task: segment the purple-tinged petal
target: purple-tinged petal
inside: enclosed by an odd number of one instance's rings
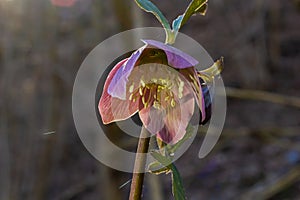
[[[128,118],[137,112],[139,108],[139,102],[137,101],[135,102],[127,100],[121,100],[118,98],[112,97],[107,91],[112,79],[115,75],[117,71],[118,70],[119,70],[128,59],[124,59],[117,64],[116,65],[109,74],[104,85],[104,87],[103,92],[98,105],[98,108],[104,124],[107,124],[115,121],[127,119]]]
[[[197,65],[199,62],[191,56],[183,52],[176,48],[154,40],[142,40],[145,44],[158,48],[164,50],[167,56],[168,60],[168,64],[173,67],[178,69],[182,69]]]
[[[143,46],[132,54],[124,64],[118,70],[115,74],[111,81],[111,82],[108,87],[108,93],[113,97],[115,97],[124,100],[126,99],[126,88],[128,80],[128,78],[136,63],[146,46]]]
[[[210,95],[210,92],[209,87],[200,76],[199,79],[201,86],[203,98],[205,106],[204,105],[205,109],[205,119],[200,121],[200,124],[205,124],[210,120],[211,116],[212,99]]]

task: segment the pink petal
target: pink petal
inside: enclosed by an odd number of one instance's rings
[[[104,87],[103,92],[98,105],[98,108],[104,124],[107,124],[112,122],[126,119],[130,117],[138,111],[139,101],[133,102],[128,100],[122,100],[116,97],[112,97],[108,92],[108,87],[110,84],[112,80],[118,69],[120,69],[123,65],[128,59],[128,58],[121,61],[117,64],[116,65],[109,74],[104,85]]]
[[[187,80],[190,84],[193,90],[193,94],[196,100],[197,104],[200,109],[201,113],[201,119],[202,123],[204,121],[206,117],[205,110],[205,104],[203,96],[203,94],[200,82],[196,71],[194,67],[189,67],[191,68],[181,69],[179,71]]]
[[[165,142],[170,144],[174,144],[178,142],[178,141],[182,139],[186,132],[186,129],[194,111],[194,98],[192,97],[184,96],[188,98],[186,99],[183,97],[182,99],[178,99],[177,98],[175,107],[168,107],[166,110],[166,115],[164,119],[164,121],[165,127],[160,131],[159,132],[157,136],[159,138]]]
[[[185,135],[187,126],[193,114],[194,110],[194,97],[187,91],[184,96],[180,99],[175,97],[175,107],[168,105],[168,107],[160,109],[156,109],[153,107],[143,109],[139,112],[140,118],[144,125],[147,130],[153,135],[157,134],[157,137],[166,143],[174,144],[178,142]]]
[[[152,107],[148,107],[141,110],[139,113],[140,118],[142,122],[145,127],[150,133],[154,135],[156,134],[163,129],[164,125],[165,110],[158,110]]]

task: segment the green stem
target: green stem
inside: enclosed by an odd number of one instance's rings
[[[154,4],[149,0],[135,0],[136,4],[142,9],[147,12],[152,13],[158,20],[162,25],[164,29],[166,34],[166,38],[165,43],[168,44],[173,44],[175,41],[176,36],[171,28],[171,27],[168,21],[161,11],[159,10],[155,4]]]
[[[171,44],[170,45],[175,43],[176,38],[177,34],[175,34],[175,32],[170,29],[165,29],[166,37],[165,43],[167,44]]]
[[[146,157],[145,155],[148,151],[150,139],[150,135],[148,131],[143,127],[141,131],[141,132],[138,145],[137,152],[135,160],[134,168],[134,172],[140,172],[144,171],[146,163]],[[142,191],[143,187],[144,175],[146,173],[133,173],[133,175],[131,185],[129,200],[140,200],[142,197]]]

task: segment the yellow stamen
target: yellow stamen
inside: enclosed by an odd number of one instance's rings
[[[141,78],[140,82],[143,88],[144,87],[145,87],[146,84],[145,83]]]
[[[183,92],[179,90],[178,96],[180,100],[183,96]]]
[[[166,87],[161,85],[158,85],[157,87],[157,91],[158,93],[165,89],[166,89]]]
[[[141,87],[140,86],[139,91],[140,96],[143,96],[143,88]]]
[[[150,80],[154,83],[157,83],[157,79],[154,78]]]
[[[134,88],[134,82],[129,88],[129,92],[132,93]]]
[[[189,75],[190,79],[193,80],[194,80],[194,78],[190,73]]]
[[[179,84],[178,93],[179,91],[178,97],[181,99],[183,95],[183,92],[184,82],[180,80]]]
[[[174,98],[172,98],[171,101],[171,106],[174,107],[175,107],[176,104]]]
[[[133,97],[133,95],[132,93],[129,97],[130,102],[131,101]]]
[[[144,95],[143,97],[142,95],[142,103],[145,105],[146,104],[145,99]]]
[[[165,85],[168,81],[168,80],[160,78],[159,80],[162,85]]]
[[[167,80],[165,85],[166,85],[167,88],[170,89],[173,87],[173,82],[169,80]]]
[[[154,101],[153,106],[154,108],[159,109],[161,108],[161,106],[159,102],[158,101]]]
[[[165,101],[167,101],[171,98],[168,96],[167,96],[165,97]]]

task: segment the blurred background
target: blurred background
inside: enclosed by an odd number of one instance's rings
[[[82,144],[76,132],[73,121],[71,108],[73,83],[78,69],[89,52],[102,41],[115,34],[136,27],[161,26],[152,15],[139,10],[132,0],[0,0],[0,157],[0,200],[62,200],[75,199],[92,200],[99,199],[115,200],[128,198],[130,183],[118,188],[132,178],[130,174],[116,171],[108,168],[92,157]],[[226,86],[228,97],[227,118],[222,136],[213,150],[206,158],[200,160],[197,156],[203,136],[200,128],[198,136],[191,147],[176,163],[181,173],[188,198],[193,200],[206,199],[268,199],[277,200],[300,199],[300,79],[298,74],[300,65],[300,1],[260,0],[247,1],[235,0],[209,0],[209,8],[206,16],[193,17],[181,31],[198,41],[216,61],[220,56],[225,56],[225,67],[222,76]],[[144,191],[144,200],[159,200],[172,199],[169,175],[156,176],[147,174],[145,182]],[[188,0],[154,0],[170,21],[184,11],[189,2]],[[131,142],[131,149],[136,149],[136,142]]]

